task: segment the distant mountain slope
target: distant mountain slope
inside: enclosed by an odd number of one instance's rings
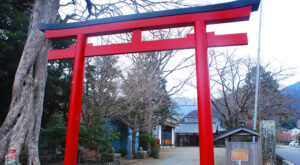
[[[182,113],[184,116],[190,112],[194,110],[197,110],[197,101],[196,99],[192,99],[185,97],[181,97],[183,98],[179,98],[172,100],[177,104],[177,108],[174,110],[178,112],[178,113]]]
[[[292,109],[291,114],[288,119],[287,121],[282,121],[284,122],[280,125],[284,128],[292,129],[293,128],[297,126],[297,124],[296,124],[299,119],[300,115],[300,82],[296,82],[298,83],[293,84],[282,89],[282,93],[292,102],[292,106],[296,108],[294,109]]]
[[[283,94],[287,95],[293,95],[296,99],[294,106],[296,107],[296,111],[294,113],[294,118],[290,119],[287,123],[285,123],[283,127],[286,128],[292,128],[296,126],[296,122],[300,119],[298,117],[300,113],[300,81],[292,85],[288,86],[281,90]],[[187,114],[191,112],[194,111],[194,113],[198,112],[193,110],[198,110],[197,103],[197,99],[192,99],[185,97],[176,99],[172,100],[177,104],[178,107],[174,110],[179,113],[178,119],[183,119]],[[213,111],[213,116],[218,116],[220,115],[214,108]]]
[[[296,99],[296,101],[295,106],[298,111],[300,111],[300,81],[296,83],[286,87],[282,90],[283,93],[287,95],[293,95]]]
[[[185,116],[190,113],[197,113],[197,111],[194,111],[198,109],[197,104],[197,99],[195,98],[196,99],[192,99],[185,97],[181,98],[179,98],[172,101],[175,101],[178,107],[174,110],[177,111],[177,112],[182,115],[180,115],[180,119],[181,119]],[[214,109],[212,111],[212,115],[215,117],[221,115],[217,112],[218,111]],[[213,108],[213,106],[211,107]]]

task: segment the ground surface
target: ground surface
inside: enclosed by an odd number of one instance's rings
[[[174,149],[163,149],[161,150],[159,159],[154,159],[134,160],[122,160],[121,164],[126,165],[126,164],[135,165],[199,165],[199,148],[197,147],[178,147]],[[215,148],[215,165],[223,165],[225,161],[225,148]]]
[[[300,148],[291,146],[277,146],[276,149],[276,153],[282,157],[283,158],[295,164],[295,165],[299,165],[300,163]]]

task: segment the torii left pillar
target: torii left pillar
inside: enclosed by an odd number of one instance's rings
[[[76,164],[77,160],[77,155],[78,143],[80,124],[80,120],[82,100],[84,76],[85,64],[85,59],[84,54],[87,41],[87,38],[85,34],[78,34],[77,37],[76,49],[75,53],[73,70],[73,74],[71,88],[70,102],[69,106],[68,123],[66,139],[67,139],[65,148],[65,152],[70,154],[65,154],[64,164]]]

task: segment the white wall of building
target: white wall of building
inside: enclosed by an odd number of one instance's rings
[[[162,126],[160,125],[156,126],[159,128],[157,128],[158,134],[158,139],[160,139],[160,145],[162,143],[162,139],[161,141],[162,137]]]
[[[175,146],[175,128],[172,128],[172,133],[171,131],[172,135],[172,143],[171,141],[172,146]]]

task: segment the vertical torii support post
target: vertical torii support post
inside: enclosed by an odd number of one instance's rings
[[[207,43],[206,30],[206,26],[205,22],[200,20],[200,21],[195,22],[194,26],[195,36],[194,34],[195,39],[196,73],[197,86],[198,118],[199,138],[200,164],[206,165],[210,164],[214,164],[214,153],[213,136],[212,121],[211,100],[210,96],[209,73],[207,49],[208,49]]]
[[[84,72],[85,66],[85,58],[84,56],[86,44],[86,35],[84,34],[78,34],[77,39],[75,55],[74,59],[73,72],[71,88],[70,103],[69,107],[68,122],[67,133],[66,138],[65,155],[64,164],[69,165],[75,165],[77,161],[78,139],[79,135],[80,121],[81,109],[83,89]]]
[[[49,51],[48,56],[48,60],[56,60],[70,58],[74,58],[74,63],[68,119],[67,132],[67,136],[64,165],[75,165],[77,160],[78,140],[83,87],[85,61],[85,57],[100,56],[155,51],[187,49],[195,48],[196,54],[196,68],[197,82],[198,108],[200,156],[201,165],[214,165],[212,119],[209,78],[209,73],[207,51],[208,47],[214,47],[240,45],[244,45],[248,44],[247,33],[220,35],[216,35],[212,32],[206,32],[206,25],[211,24],[231,22],[248,20],[250,16],[251,11],[256,11],[261,0],[238,0],[236,1],[213,5],[163,11],[109,18],[80,22],[64,24],[40,24],[40,29],[45,31],[46,37],[51,40],[77,39],[76,45],[72,45],[69,49],[53,50]],[[189,26],[194,26],[194,34],[189,34],[184,38],[167,39],[147,41],[142,41],[142,31],[181,27],[186,27]],[[127,33],[132,31],[132,42],[107,45],[94,46],[91,44],[87,44],[87,36],[93,36],[109,34]]]

